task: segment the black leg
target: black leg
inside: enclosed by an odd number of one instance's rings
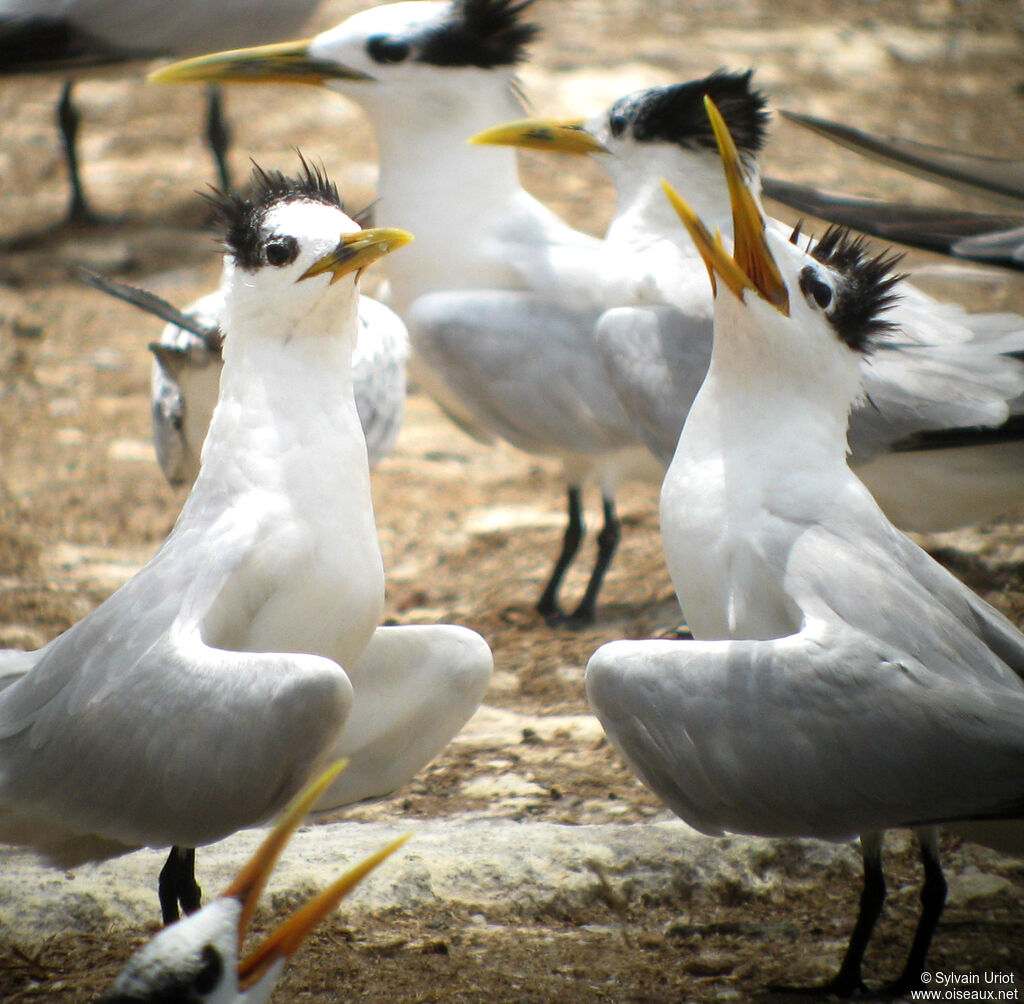
[[[224,116],[222,93],[221,88],[215,84],[210,84],[207,89],[206,137],[216,164],[221,190],[228,193],[231,189],[230,172],[227,161],[227,154],[231,139],[231,130]]]
[[[924,871],[924,881],[921,892],[921,913],[911,948],[901,976],[895,982],[886,985],[886,992],[895,996],[904,995],[923,986],[921,978],[930,944],[944,908],[947,891],[947,885],[942,872],[938,843],[937,830],[933,827],[919,833],[921,859]]]
[[[537,611],[551,624],[558,623],[562,617],[558,602],[558,593],[565,573],[573,561],[585,533],[581,496],[581,491],[579,487],[570,486],[567,491],[568,520],[563,540],[562,548],[547,584],[536,606]]]
[[[843,961],[837,974],[824,986],[806,987],[774,986],[769,989],[779,992],[847,998],[866,990],[861,974],[863,958],[886,897],[885,883],[881,860],[882,838],[880,832],[861,835],[861,846],[864,865],[864,879],[859,912]]]
[[[68,78],[63,85],[57,108],[57,121],[65,154],[71,192],[68,214],[69,221],[73,223],[95,223],[95,217],[88,205],[80,175],[77,148],[77,139],[81,118],[79,113],[73,102],[72,94],[74,81]]]
[[[604,523],[598,538],[598,555],[584,595],[578,606],[568,620],[569,625],[576,627],[583,627],[593,623],[595,618],[597,598],[606,572],[611,563],[621,538],[621,525],[617,517],[614,500],[609,496],[602,496]]]
[[[161,905],[163,924],[168,925],[180,919],[179,905],[187,915],[199,909],[201,902],[201,890],[196,881],[194,873],[195,861],[195,848],[184,848],[173,846],[159,876],[159,896]]]

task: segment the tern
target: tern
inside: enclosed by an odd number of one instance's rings
[[[611,739],[641,778],[671,809],[702,832],[847,839],[860,834],[865,873],[860,912],[842,966],[824,991],[846,996],[863,990],[862,960],[886,893],[880,853],[885,829],[911,826],[919,836],[924,875],[920,921],[903,972],[888,989],[897,994],[918,986],[946,893],[935,828],[953,821],[1020,819],[1024,814],[1024,636],[892,525],[846,462],[847,415],[862,389],[862,358],[890,328],[887,309],[901,290],[893,255],[870,256],[861,239],[835,228],[809,249],[768,227],[726,126],[709,101],[733,205],[735,244],[732,255],[680,198],[674,203],[706,262],[715,287],[714,346],[709,372],[689,415],[662,489],[661,512],[666,559],[695,641],[619,641],[601,647],[587,664],[587,696]]]
[[[40,650],[0,652],[0,841],[26,845],[59,866],[109,858],[142,846],[172,846],[161,880],[161,905],[166,922],[199,905],[192,850],[277,813],[326,756],[348,758],[349,768],[320,796],[319,810],[389,793],[407,781],[447,743],[480,704],[492,670],[491,650],[477,633],[447,625],[379,627],[385,579],[373,513],[367,457],[352,390],[359,274],[367,265],[411,240],[407,232],[390,228],[362,230],[343,211],[335,188],[320,171],[305,163],[298,178],[256,169],[252,197],[213,196],[225,233],[224,363],[219,398],[203,449],[201,470],[170,535],[153,559],[97,609]]]
[[[409,325],[415,378],[464,429],[487,441],[498,435],[527,452],[553,455],[562,461],[566,476],[568,518],[561,551],[536,605],[551,623],[586,624],[593,620],[598,592],[621,535],[614,499],[615,485],[624,476],[659,477],[607,378],[593,344],[593,324],[607,304],[589,286],[591,259],[601,242],[568,226],[521,188],[514,151],[467,147],[466,138],[523,110],[515,73],[538,29],[525,19],[530,0],[415,1],[364,10],[312,39],[194,58],[157,71],[150,79],[163,83],[289,81],[327,86],[358,104],[368,114],[377,135],[380,157],[378,221],[400,220],[418,235],[405,260],[388,262],[393,304]],[[558,598],[562,580],[584,537],[582,487],[592,477],[600,483],[604,518],[595,565],[582,599],[571,614],[563,616]],[[583,301],[567,301],[553,275],[565,269],[582,272]]]
[[[969,260],[1024,270],[1024,219],[1020,214],[1024,204],[1024,161],[956,151],[901,138],[879,136],[836,122],[784,110],[782,116],[854,151],[891,166],[958,190],[1009,204],[1016,210],[1016,215],[974,212],[951,207],[930,207],[845,196],[787,182],[765,179],[765,194],[793,208],[891,240]]]
[[[66,75],[106,75],[136,63],[162,56],[187,56],[209,48],[254,45],[292,36],[309,18],[320,0],[184,0],[172,4],[151,0],[0,0],[0,74],[54,72]],[[68,169],[71,192],[68,218],[73,222],[89,222],[95,218],[87,200],[80,176],[77,139],[81,116],[73,102],[73,78],[64,82],[56,114]],[[231,185],[226,157],[230,138],[219,90],[212,86],[208,92],[206,135],[217,166],[221,187],[227,190]]]
[[[149,291],[87,272],[84,279],[95,287],[168,322],[158,341],[149,346],[155,357],[151,375],[151,405],[153,437],[157,460],[171,485],[192,485],[199,471],[201,450],[217,399],[222,361],[224,289],[200,298],[182,311]],[[372,298],[360,294],[358,312],[358,334],[352,365],[356,407],[365,438],[370,468],[376,467],[391,451],[399,433],[404,415],[408,337],[405,325],[393,311]]]
[[[700,255],[661,191],[663,177],[692,193],[693,206],[709,226],[730,233],[732,224],[728,193],[720,175],[714,137],[703,110],[703,95],[711,96],[727,122],[756,185],[757,156],[764,143],[767,123],[766,98],[752,86],[751,73],[716,72],[703,79],[630,93],[590,120],[528,120],[504,124],[473,138],[476,143],[505,144],[591,155],[607,170],[617,188],[617,211],[604,242],[605,275],[618,268],[622,285],[618,307],[607,311],[598,322],[597,339],[610,379],[646,443],[666,466],[672,459],[684,421],[706,371],[711,349],[711,291]],[[877,351],[862,363],[866,394],[852,413],[850,431],[851,460],[890,518],[905,530],[938,531],[989,520],[1019,509],[1024,499],[1024,362],[1024,318],[1014,314],[970,314],[957,304],[939,302],[906,284],[900,302],[890,306],[887,317],[898,324],[880,340]],[[790,228],[770,220],[777,232],[788,234]]]
[[[132,958],[96,1004],[158,1004],[169,1001],[221,1004],[262,1004],[269,999],[285,965],[307,937],[365,877],[405,843],[410,835],[403,836],[353,867],[288,918],[255,949],[240,958],[241,949],[259,899],[286,844],[318,797],[344,766],[343,761],[323,773],[298,795],[221,896],[198,912],[162,930]]]

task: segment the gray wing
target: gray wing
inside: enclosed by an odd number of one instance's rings
[[[356,406],[366,441],[370,467],[376,466],[392,449],[402,425],[406,390],[406,368],[409,350],[407,330],[398,315],[385,306],[362,295],[359,302],[359,332],[353,360],[353,375]]]
[[[154,445],[158,461],[170,484],[191,484],[198,474],[202,447],[217,400],[222,365],[220,317],[223,311],[223,294],[219,289],[194,302],[183,312],[190,323],[187,327],[172,321],[165,326],[158,342],[149,345],[155,357],[151,372],[151,408]],[[135,306],[150,309],[134,300]]]
[[[327,809],[386,794],[402,786],[436,756],[475,713],[487,690],[494,662],[486,641],[474,631],[451,625],[402,625],[379,627],[349,673],[360,712],[349,717],[331,755],[348,760],[346,768],[318,802],[317,809]]]
[[[646,445],[666,467],[671,461],[686,417],[706,374],[710,360],[713,323],[711,319],[688,317],[680,310],[667,306],[615,308],[602,314],[596,328],[596,342],[609,379],[626,411]]]
[[[883,343],[862,365],[864,399],[851,413],[849,436],[852,463],[856,465],[897,447],[918,433],[940,430],[994,430],[1004,425],[1013,413],[1020,413],[1024,404],[1024,362],[1009,353],[1024,349],[1015,338],[1001,335],[992,338],[976,337],[968,341],[931,344]],[[991,437],[981,435],[974,437],[979,442]]]
[[[950,251],[953,255],[982,262],[998,264],[1003,266],[1024,269],[1024,224],[1003,229],[987,228],[985,232],[976,231],[974,236],[960,238],[951,244]]]
[[[664,641],[616,642],[598,649],[587,667],[587,696],[608,735],[642,780],[677,814],[702,831],[716,834],[726,830],[771,836],[796,835],[843,839],[868,830],[972,818],[1014,818],[1024,814],[1024,690],[980,687],[939,677],[908,653],[836,622],[813,621],[797,635],[769,641],[672,642]]]
[[[456,291],[419,297],[409,314],[409,329],[414,348],[481,423],[517,447],[532,453],[596,454],[639,445],[639,440],[605,373],[593,336],[599,311],[577,311],[554,300],[528,293],[497,291]]]
[[[889,651],[909,653],[937,677],[967,688],[999,687],[1024,694],[1024,638],[1011,622],[974,593],[887,520],[865,491],[857,504],[848,497],[835,500],[836,512],[826,521],[816,522],[799,534],[787,552],[776,559],[785,563],[785,588],[805,618],[840,622],[888,647]]]
[[[341,730],[352,700],[351,684],[342,668],[327,658],[296,654],[233,652],[207,646],[201,635],[203,618],[258,538],[257,528],[238,520],[236,512],[205,536],[207,561],[196,562],[196,540],[171,538],[152,561],[106,602],[44,648],[20,657],[22,675],[0,690],[0,839],[28,845],[64,864],[125,852],[134,846],[199,845],[266,819],[296,792]]]

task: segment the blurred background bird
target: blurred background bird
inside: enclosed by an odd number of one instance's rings
[[[202,448],[216,402],[222,365],[224,292],[221,288],[181,310],[145,290],[88,272],[85,280],[97,288],[167,322],[158,339],[149,346],[155,357],[151,378],[151,405],[154,447],[158,463],[171,485],[192,485],[198,473]],[[406,392],[407,331],[401,319],[382,303],[360,294],[357,340],[352,362],[356,406],[366,441],[369,465],[374,469],[392,450],[401,428]]]
[[[81,116],[72,98],[75,78],[131,73],[142,74],[141,63],[163,56],[183,56],[212,49],[247,46],[292,36],[310,17],[320,0],[187,0],[172,3],[151,0],[0,0],[0,75],[48,73],[64,76],[56,115],[71,191],[67,219],[76,224],[96,222],[98,218],[87,197],[82,179],[78,139]],[[230,189],[232,181],[227,160],[231,132],[224,115],[220,89],[208,88],[205,135],[214,159],[221,189]]]

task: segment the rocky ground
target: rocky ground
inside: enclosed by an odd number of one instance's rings
[[[411,828],[416,838],[323,929],[291,966],[276,999],[399,1001],[714,1001],[759,997],[773,980],[814,981],[835,968],[855,909],[859,865],[855,849],[811,843],[702,838],[669,818],[609,749],[582,696],[582,668],[597,645],[614,638],[648,636],[671,627],[677,614],[657,535],[657,490],[634,486],[623,492],[624,539],[592,630],[552,633],[531,610],[561,536],[562,492],[556,464],[503,447],[485,448],[454,431],[426,398],[413,392],[399,446],[375,474],[375,503],[388,574],[388,615],[401,623],[455,621],[482,631],[495,651],[496,671],[485,709],[441,757],[404,791],[303,830],[288,856],[260,924],[392,833]],[[146,87],[126,77],[86,81],[80,87],[86,184],[110,224],[85,231],[61,227],[66,187],[51,120],[57,79],[8,80],[0,92],[0,647],[35,647],[81,618],[148,558],[169,529],[184,496],[164,484],[149,446],[147,344],[160,328],[79,283],[79,264],[144,285],[182,305],[214,285],[219,265],[195,195],[212,173],[196,132],[202,101],[198,90]],[[1024,19],[1018,3],[890,2],[727,0],[680,5],[636,0],[539,0],[536,13],[547,33],[523,79],[537,111],[588,114],[637,86],[698,76],[718,66],[754,67],[775,104],[942,144],[1021,156]],[[21,853],[4,852],[0,872],[0,1000],[89,1000],[154,929],[157,854],[142,853],[70,876],[40,868]],[[354,207],[372,200],[376,164],[372,136],[359,113],[339,98],[304,87],[231,91],[237,173],[251,156],[267,166],[292,167],[294,146],[324,161]],[[934,971],[1001,972],[1024,980],[1024,863],[949,839],[944,843],[952,897],[930,959]],[[764,158],[771,174],[870,194],[949,201],[949,193],[867,164],[781,123]],[[941,560],[1019,623],[1024,623],[1020,524],[1001,524],[924,541]],[[523,169],[532,188],[581,227],[599,233],[610,213],[609,186],[588,166],[527,156]],[[872,979],[894,974],[906,949],[915,916],[918,873],[910,838],[897,834],[889,857],[891,902],[868,959]],[[1001,273],[967,280],[944,271],[928,279],[930,289],[978,307],[1024,310],[1024,281]],[[257,835],[242,834],[200,855],[200,876],[210,893],[223,885]],[[360,6],[358,0],[331,0],[317,19],[325,27]],[[566,584],[570,596],[581,591],[591,551]]]

